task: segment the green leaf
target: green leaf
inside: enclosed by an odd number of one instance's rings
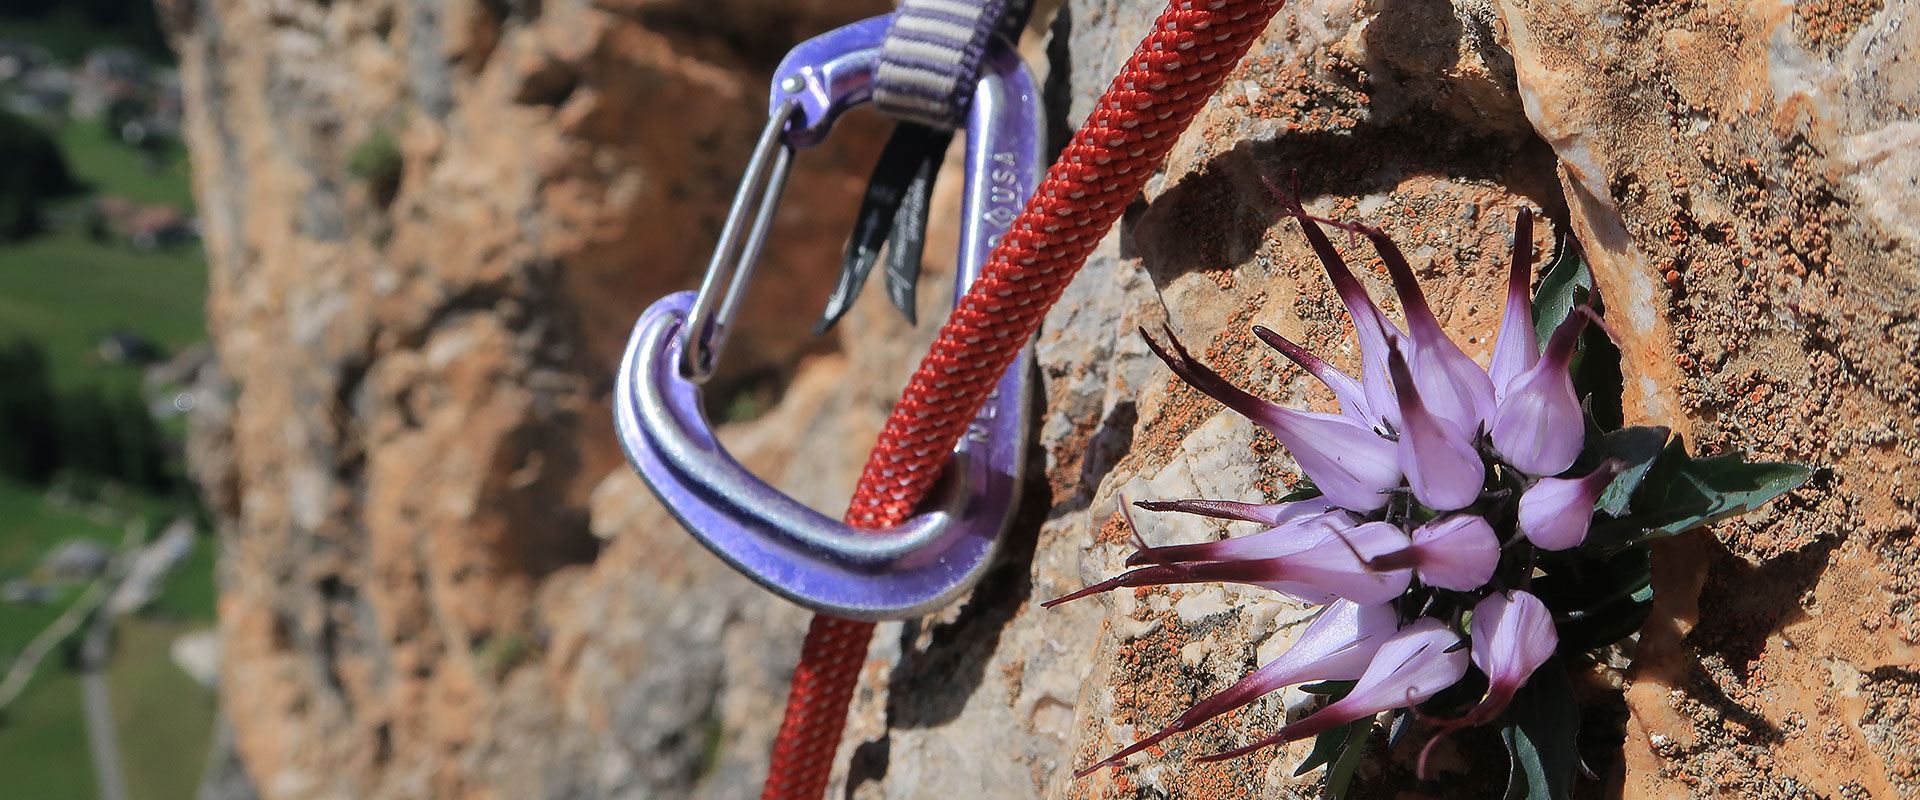
[[[1558,241],[1556,260],[1548,268],[1535,295],[1532,306],[1536,337],[1543,350],[1553,331],[1570,315],[1573,308],[1586,302],[1593,294],[1594,282],[1578,243],[1563,232]]]
[[[1322,491],[1308,478],[1302,475],[1300,484],[1295,490],[1277,499],[1276,503],[1288,503],[1311,499],[1322,496]]]
[[[1542,574],[1532,583],[1531,590],[1554,613],[1556,631],[1560,637],[1559,652],[1571,656],[1617,642],[1639,629],[1649,613],[1652,599],[1650,548],[1640,543],[1601,560],[1581,551],[1548,554],[1539,564]]]
[[[1596,509],[1616,518],[1623,515],[1630,509],[1630,499],[1662,452],[1671,433],[1666,427],[1631,427],[1610,432],[1590,443],[1581,460],[1587,467],[1595,467],[1609,459],[1619,458],[1626,465],[1601,495],[1596,505]]]
[[[1298,766],[1293,775],[1297,777],[1320,767],[1333,763],[1341,754],[1346,742],[1352,733],[1351,728],[1363,724],[1364,720],[1344,724],[1323,732],[1316,737],[1314,746],[1306,759]]]
[[[1579,581],[1557,581],[1560,572],[1552,572],[1534,581],[1534,593],[1553,610],[1553,631],[1559,634],[1559,653],[1569,656],[1615,643],[1639,630],[1653,608],[1653,562],[1648,545],[1635,545],[1600,562],[1586,562],[1578,573]]]
[[[1784,462],[1747,462],[1738,454],[1698,459],[1687,456],[1681,436],[1674,435],[1631,497],[1632,513],[1619,519],[1598,522],[1589,538],[1591,549],[1601,551],[1616,550],[1635,543],[1676,534],[1745,513],[1803,484],[1813,473],[1809,466]]]
[[[1588,414],[1605,430],[1617,429],[1623,424],[1622,393],[1623,380],[1620,364],[1620,351],[1600,326],[1589,325],[1581,336],[1570,371],[1577,397],[1586,398]],[[1597,314],[1601,311],[1598,294],[1588,297]]]
[[[1550,659],[1535,671],[1501,717],[1501,736],[1511,758],[1510,780],[1505,796],[1509,800],[1564,800],[1569,797],[1579,760],[1576,740],[1579,724],[1579,710],[1563,664],[1556,658]]]
[[[1300,690],[1312,694],[1331,696],[1336,699],[1343,697],[1350,691],[1357,682],[1353,680],[1330,680],[1299,686]]]
[[[1570,315],[1575,307],[1588,304],[1597,314],[1602,312],[1602,302],[1578,242],[1563,230],[1557,241],[1555,262],[1546,270],[1532,304],[1536,338],[1543,352],[1552,334]],[[1619,350],[1600,326],[1589,326],[1578,338],[1569,368],[1577,396],[1591,399],[1590,413],[1606,429],[1621,426],[1623,417],[1620,399],[1622,382]]]
[[[1373,728],[1371,718],[1350,723],[1351,730],[1345,741],[1339,757],[1328,770],[1322,800],[1339,800],[1345,796],[1359,763],[1366,749],[1366,742]]]

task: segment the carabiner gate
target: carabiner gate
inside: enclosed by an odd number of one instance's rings
[[[699,387],[711,373],[772,219],[794,149],[818,145],[843,111],[868,99],[889,17],[882,16],[846,26],[798,45],[776,70],[768,123],[738,192],[700,291],[675,293],[649,306],[637,323],[622,363],[615,392],[615,423],[630,462],[679,521],[708,548],[765,588],[818,612],[849,619],[874,620],[920,616],[968,590],[991,560],[1002,529],[1017,504],[1023,461],[1030,350],[1015,361],[963,438],[926,510],[894,529],[861,531],[806,507],[752,475],[722,448],[704,414]],[[1042,175],[1039,97],[1031,76],[1010,46],[997,40],[986,53],[967,122],[965,208],[954,297],[962,296]]]

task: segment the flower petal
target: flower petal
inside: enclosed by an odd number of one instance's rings
[[[1587,535],[1594,515],[1596,502],[1623,465],[1616,459],[1608,461],[1586,476],[1571,479],[1541,478],[1521,496],[1518,505],[1518,528],[1536,546],[1546,550],[1563,550],[1579,546]]]
[[[1382,493],[1399,485],[1401,476],[1394,444],[1361,424],[1339,416],[1287,409],[1261,400],[1235,386],[1193,358],[1167,328],[1171,353],[1141,331],[1149,347],[1183,380],[1272,432],[1332,505],[1364,513],[1384,506],[1388,498]]]
[[[1043,602],[1042,606],[1048,608],[1085,597],[1121,588],[1193,584],[1198,583],[1236,583],[1271,589],[1298,597],[1300,593],[1286,590],[1288,586],[1299,587],[1298,583],[1281,576],[1281,561],[1274,559],[1262,560],[1243,560],[1181,564],[1162,564],[1135,569],[1053,600]],[[1324,598],[1326,594],[1312,587],[1302,587],[1314,599]]]
[[[1369,604],[1383,603],[1403,595],[1410,584],[1412,573],[1408,568],[1379,568],[1371,563],[1372,558],[1405,549],[1411,541],[1397,526],[1382,522],[1370,522],[1339,531],[1308,548],[1272,560],[1276,575],[1283,579],[1307,585],[1358,603]]]
[[[1286,686],[1324,680],[1350,680],[1359,677],[1387,638],[1394,633],[1398,620],[1389,605],[1362,606],[1343,600],[1328,605],[1305,629],[1286,652],[1227,689],[1206,698],[1178,716],[1170,725],[1097,763],[1077,771],[1075,777],[1083,777],[1104,766],[1118,765],[1126,758],[1183,731],[1245,705],[1269,693]]]
[[[1232,501],[1195,499],[1167,501],[1137,501],[1134,505],[1145,510],[1177,512],[1228,520],[1257,522],[1276,527],[1288,521],[1325,512],[1331,505],[1318,497],[1306,500],[1276,504],[1256,504]]]
[[[1532,367],[1539,359],[1539,351],[1533,322],[1530,298],[1532,215],[1528,207],[1522,206],[1517,215],[1505,310],[1488,370],[1494,389],[1497,403],[1505,398],[1508,384],[1517,376]]]
[[[1525,591],[1513,590],[1493,593],[1476,604],[1469,627],[1472,641],[1471,659],[1489,678],[1488,698],[1481,706],[1491,708],[1480,713],[1480,720],[1489,719],[1500,711],[1534,672],[1554,654],[1559,642],[1550,610],[1535,596]]]
[[[1399,461],[1416,498],[1424,505],[1437,510],[1451,510],[1466,507],[1478,499],[1485,481],[1486,468],[1483,460],[1466,436],[1429,413],[1408,374],[1408,366],[1396,347],[1389,357],[1402,423],[1398,446]]]
[[[1484,424],[1490,421],[1496,408],[1493,383],[1486,373],[1447,336],[1431,309],[1404,255],[1382,229],[1358,223],[1345,223],[1326,220],[1328,224],[1366,236],[1374,245],[1388,269],[1397,295],[1402,303],[1412,344],[1409,355],[1412,376],[1429,412],[1467,437],[1475,436]]]
[[[1288,196],[1281,199],[1289,215],[1295,217],[1305,237],[1316,254],[1354,323],[1356,336],[1361,352],[1363,389],[1370,410],[1382,421],[1397,427],[1397,409],[1386,368],[1387,346],[1390,340],[1399,336],[1400,332],[1383,314],[1348,268],[1336,249],[1318,226],[1320,220],[1307,214],[1295,198]]]
[[[1488,677],[1489,687],[1481,702],[1459,718],[1439,723],[1436,735],[1423,747],[1417,762],[1416,775],[1425,776],[1427,758],[1435,744],[1453,730],[1487,722],[1498,716],[1535,671],[1552,657],[1559,643],[1550,610],[1536,596],[1524,591],[1512,590],[1491,594],[1475,605],[1470,624],[1472,662]]]
[[[1472,591],[1484,586],[1492,577],[1500,559],[1500,543],[1491,526],[1480,516],[1469,514],[1456,514],[1422,525],[1412,534],[1413,546],[1417,553],[1417,573],[1420,580],[1427,585],[1458,591]]]
[[[1365,421],[1369,426],[1377,425],[1379,421],[1368,404],[1363,387],[1360,382],[1272,330],[1255,324],[1253,331],[1256,336],[1313,375],[1333,391],[1344,415]]]
[[[1342,510],[1292,520],[1258,533],[1207,542],[1143,548],[1126,559],[1126,566],[1156,563],[1185,563],[1205,561],[1254,560],[1275,558],[1300,552],[1351,526],[1350,517]]]
[[[1370,717],[1382,711],[1418,704],[1459,681],[1466,672],[1470,657],[1458,634],[1437,619],[1421,618],[1396,633],[1383,644],[1348,695],[1307,717],[1283,727],[1275,734],[1244,747],[1198,758],[1197,762],[1221,761],[1254,752],[1266,747],[1312,736],[1346,723]]]
[[[1555,330],[1540,361],[1511,380],[1496,413],[1490,433],[1493,444],[1506,462],[1525,473],[1540,476],[1560,474],[1573,464],[1584,443],[1584,421],[1569,370],[1574,345],[1587,322],[1589,313],[1571,315]]]

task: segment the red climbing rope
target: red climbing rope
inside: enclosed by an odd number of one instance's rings
[[[1055,163],[953,313],[896,406],[866,466],[845,519],[850,525],[882,529],[903,521],[926,494],[970,420],[1079,268],[1163,161],[1168,151],[1278,10],[1283,0],[1172,0]],[[818,800],[824,793],[860,667],[864,662],[872,624],[818,616],[811,625],[772,757],[762,800]]]

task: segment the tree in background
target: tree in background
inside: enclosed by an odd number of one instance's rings
[[[42,210],[49,201],[78,193],[85,187],[74,177],[57,143],[51,135],[30,120],[10,112],[0,111],[0,162],[8,166],[0,172],[0,240],[22,239],[37,234],[43,229]]]
[[[0,347],[0,443],[0,475],[39,485],[49,479],[60,464],[58,439],[56,434],[54,394],[50,384],[46,354],[37,343],[22,339]]]
[[[127,485],[149,490],[156,494],[166,494],[173,486],[168,472],[166,439],[137,392],[124,389],[113,394],[106,402],[110,422],[115,428],[118,464],[109,473]]]
[[[0,346],[0,476],[41,485],[61,471],[86,481],[108,480],[163,496],[181,487],[169,457],[168,439],[137,392],[127,388],[108,390],[94,384],[57,391],[51,384],[47,357],[39,343],[22,339]]]
[[[137,48],[151,57],[170,62],[173,56],[160,28],[152,0],[0,0],[0,18],[45,19],[62,17],[108,35],[113,41]]]

